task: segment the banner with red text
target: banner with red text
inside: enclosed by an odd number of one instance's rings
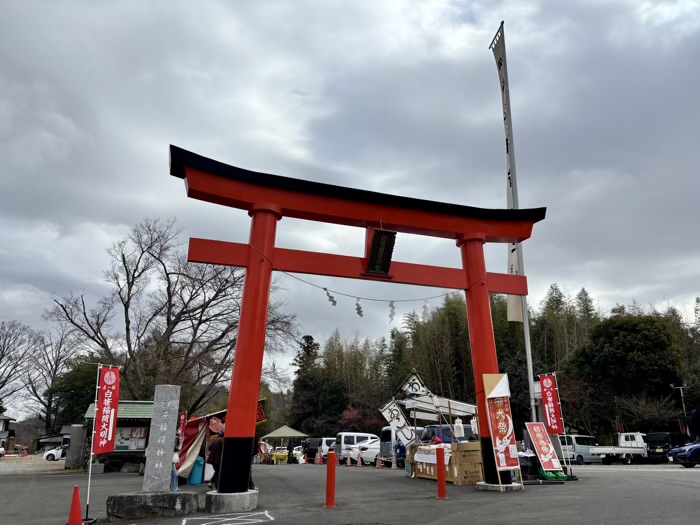
[[[493,442],[494,452],[496,460],[496,466],[498,470],[508,470],[520,468],[511,412],[509,397],[498,397],[496,398],[487,399],[487,406],[489,425]]]
[[[483,376],[486,399],[487,416],[492,440],[497,470],[501,471],[506,470],[519,469],[520,467],[510,404],[510,396],[509,383],[507,374],[484,374]]]
[[[543,470],[548,471],[561,471],[562,467],[548,433],[544,423],[540,422],[527,422],[526,427],[533,446],[542,466]]]
[[[98,400],[96,411],[94,453],[96,455],[109,453],[114,451],[120,392],[120,370],[117,368],[100,368]]]
[[[556,435],[565,434],[558,394],[556,376],[552,375],[541,375],[540,379],[543,407],[545,417],[545,421],[548,433],[552,435]]]

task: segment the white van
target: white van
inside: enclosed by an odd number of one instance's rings
[[[344,461],[349,457],[347,453],[350,446],[366,441],[373,438],[380,439],[377,435],[368,433],[350,432],[339,432],[336,437],[334,446],[335,451],[338,456],[339,461]]]
[[[567,459],[580,465],[591,463],[601,463],[603,458],[599,455],[592,455],[589,448],[599,445],[593,436],[581,435],[576,434],[574,435],[560,435],[559,437],[562,447],[563,459]]]
[[[328,452],[331,446],[335,443],[336,439],[335,437],[322,437],[321,440],[321,448],[323,463],[326,463],[327,459]]]
[[[380,457],[386,466],[390,466],[395,454],[398,468],[403,468],[405,456],[405,446],[410,443],[419,441],[423,431],[423,427],[409,427],[413,429],[413,439],[404,439],[406,433],[399,439],[391,426],[386,426],[382,428],[380,436]]]

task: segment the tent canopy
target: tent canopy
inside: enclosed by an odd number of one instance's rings
[[[298,438],[307,437],[307,435],[294,429],[293,429],[286,425],[285,425],[268,434],[264,436],[263,435],[263,439],[274,438]]]

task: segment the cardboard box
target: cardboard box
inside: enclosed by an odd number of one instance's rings
[[[456,443],[452,445],[452,463],[482,463],[481,448],[480,443]]]
[[[460,486],[474,485],[483,480],[483,471],[481,463],[459,463],[452,465],[452,476],[454,484]]]
[[[458,451],[466,451],[481,450],[481,442],[462,442],[458,443],[451,443],[451,449],[453,452]]]
[[[414,462],[414,468],[416,473],[416,477],[419,478],[437,480],[437,464],[433,464],[420,462]],[[452,469],[447,466],[446,473],[446,479],[449,483],[453,481],[453,476]]]

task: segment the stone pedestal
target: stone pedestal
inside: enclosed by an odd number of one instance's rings
[[[478,482],[475,486],[476,490],[489,491],[513,491],[522,490],[522,485],[519,483],[514,483],[502,485],[486,483],[487,482]]]
[[[258,490],[248,490],[247,492],[239,493],[229,493],[221,494],[216,491],[207,492],[206,497],[205,512],[215,514],[248,512],[257,508],[258,502]]]
[[[191,514],[199,511],[197,492],[180,492],[157,492],[153,493],[143,492],[131,493],[109,496],[107,500],[107,516],[109,521],[130,520],[139,520],[157,517],[170,517]]]

